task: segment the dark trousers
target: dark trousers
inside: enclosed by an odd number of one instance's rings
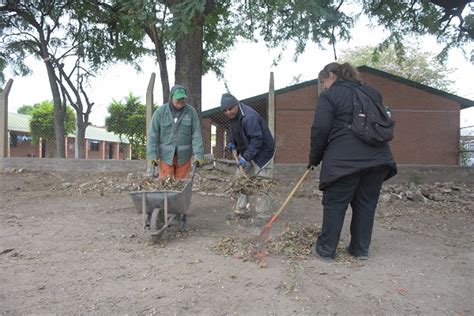
[[[344,221],[345,213],[350,203],[352,210],[352,218],[350,228],[351,240],[349,246],[349,251],[352,255],[359,256],[367,256],[371,240],[375,211],[383,182],[389,170],[385,165],[364,170],[341,178],[324,190],[322,203],[324,207],[322,231],[316,242],[316,251],[322,256],[334,258],[336,254],[336,250]]]

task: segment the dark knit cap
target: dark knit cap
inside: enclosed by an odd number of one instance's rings
[[[221,102],[220,109],[223,111],[227,109],[231,108],[237,105],[238,105],[238,101],[233,95],[229,93],[224,93],[221,98]]]

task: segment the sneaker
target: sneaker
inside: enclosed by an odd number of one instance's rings
[[[368,255],[354,255],[350,250],[348,245],[346,248],[345,247],[347,253],[351,256],[358,260],[365,261],[363,260],[368,260]]]
[[[327,256],[323,256],[318,253],[314,247],[312,247],[311,255],[315,258],[327,263],[333,262],[334,260],[335,259]]]

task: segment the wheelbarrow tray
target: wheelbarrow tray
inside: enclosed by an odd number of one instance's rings
[[[191,203],[192,191],[192,179],[186,179],[184,188],[180,191],[168,191],[170,190],[162,191],[155,190],[145,191],[134,191],[130,193],[133,203],[138,213],[143,213],[143,195],[145,195],[145,213],[150,214],[155,208],[164,209],[165,207],[165,199],[167,199],[167,212],[170,214],[186,214],[188,211]]]

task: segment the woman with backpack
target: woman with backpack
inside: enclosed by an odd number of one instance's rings
[[[320,84],[324,87],[324,91],[320,94],[311,129],[311,142],[308,168],[317,167],[321,162],[320,180],[319,189],[323,191],[323,197],[322,201],[324,208],[322,230],[314,245],[313,254],[325,261],[332,261],[335,257],[346,211],[350,203],[352,210],[352,218],[350,228],[351,239],[349,244],[346,248],[349,254],[360,260],[367,259],[371,240],[374,216],[383,182],[397,174],[397,168],[388,142],[382,142],[376,145],[367,142],[354,133],[350,126],[353,120],[354,108],[354,89],[361,88],[377,103],[382,104],[382,97],[377,90],[361,83],[358,72],[353,66],[348,63],[341,64],[334,62],[325,66],[320,72],[318,78]]]

